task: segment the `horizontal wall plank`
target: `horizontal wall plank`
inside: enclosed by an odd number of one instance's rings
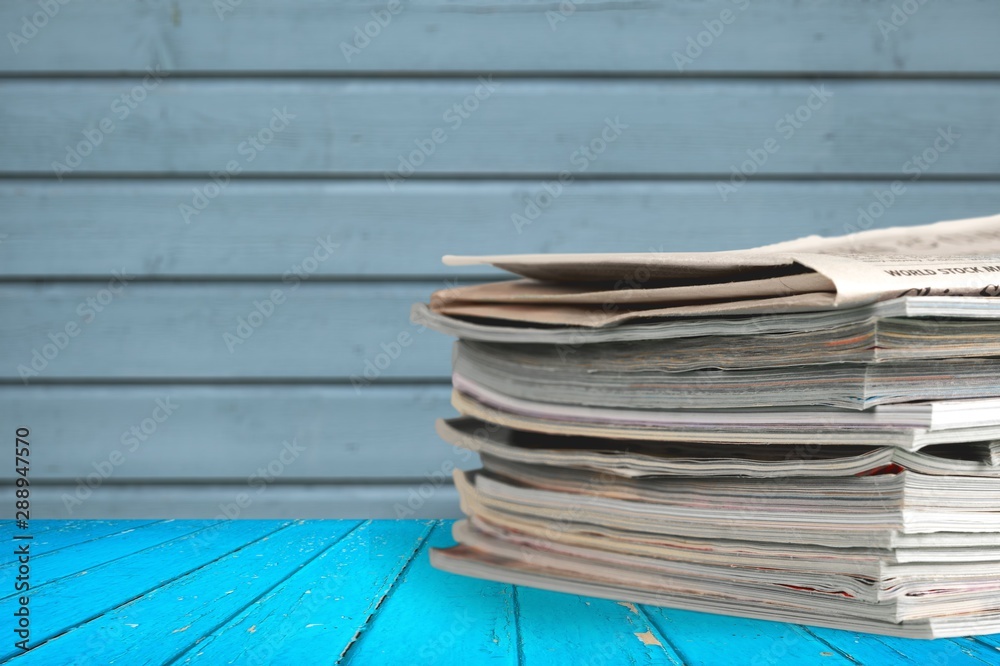
[[[140,3],[118,0],[64,5],[25,42],[0,51],[0,72],[95,72],[140,71],[155,65],[181,72],[253,71],[366,72],[509,71],[634,72],[796,71],[901,72],[996,71],[1000,51],[994,30],[1000,18],[1000,6],[987,0],[936,0],[893,19],[893,1],[862,3],[844,0],[804,4],[789,0],[746,1],[732,0],[572,3],[551,2],[510,4],[489,0],[468,0],[458,5],[440,0],[336,2],[297,0],[278,12],[267,0],[204,2],[185,0]],[[22,21],[40,11],[35,0],[9,0],[0,5],[0,25],[17,33],[25,29]],[[357,36],[373,19],[372,12],[380,12],[384,26],[368,25],[372,40]],[[676,61],[674,54],[692,48],[690,62]],[[701,51],[688,45],[704,31]]]
[[[339,80],[167,79],[148,92],[132,80],[7,80],[0,83],[0,174],[204,174],[227,171],[238,174],[354,174],[382,178],[392,171],[398,188],[407,185],[411,167],[417,175],[607,175],[730,175],[734,170],[771,175],[897,175],[909,168],[929,178],[957,174],[997,177],[1000,167],[994,147],[1000,143],[1000,81],[866,81],[626,80],[494,80],[493,85],[473,78],[416,81],[400,79]],[[193,193],[190,206],[210,205],[219,188],[206,181],[207,198],[199,202]],[[144,98],[131,109],[119,97]],[[928,165],[914,163],[926,150]]]
[[[1000,210],[1000,183],[912,182],[907,175],[904,190],[878,218],[861,218],[858,208],[880,210],[876,193],[887,189],[886,182],[788,182],[752,181],[723,201],[716,182],[578,182],[570,185],[529,224],[515,224],[514,215],[535,214],[526,207],[545,190],[539,181],[417,181],[389,196],[383,181],[238,181],[186,224],[177,209],[201,182],[197,180],[0,181],[0,235],[0,276],[49,278],[104,275],[123,264],[131,274],[146,277],[281,277],[318,251],[318,237],[339,245],[328,260],[307,265],[314,277],[389,276],[451,276],[488,273],[483,268],[447,268],[439,260],[445,254],[606,251],[693,251],[738,249],[811,234],[838,235],[855,228],[895,226],[993,214]]]
[[[189,378],[357,378],[356,384],[393,378],[448,377],[451,339],[408,322],[411,303],[428,300],[432,289],[444,287],[444,283],[383,284],[275,283],[225,284],[185,283],[120,283],[113,278],[105,285],[92,283],[0,285],[0,379],[32,382],[70,378],[125,378],[146,380]]]
[[[450,480],[451,469],[476,467],[476,455],[443,443],[434,431],[434,419],[453,415],[447,386],[411,386],[369,387],[359,393],[348,387],[282,386],[136,386],[128,387],[74,386],[14,387],[0,387],[0,423],[30,428],[32,445],[31,480],[51,482],[83,480],[82,494],[91,486],[139,481],[223,481],[243,483],[255,491],[275,483],[362,480]],[[0,471],[2,482],[16,478],[11,466]]]
[[[157,485],[105,485],[97,489],[81,504],[66,501],[66,496],[75,492],[74,485],[36,485],[31,489],[32,519],[211,519],[215,518],[262,519],[290,518],[301,519],[344,518],[456,518],[461,516],[456,489],[451,484],[421,492],[421,485],[358,484],[354,485],[273,485],[241,507],[238,503],[245,488],[227,485],[177,484]],[[12,507],[15,499],[13,487],[5,484],[0,491],[0,498]]]

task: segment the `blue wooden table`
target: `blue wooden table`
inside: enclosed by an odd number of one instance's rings
[[[452,544],[449,521],[33,521],[26,531],[7,521],[1,527],[8,545],[30,543],[27,575],[11,555],[4,558],[2,661],[17,664],[270,664],[676,664],[1000,664],[1000,636],[930,641],[905,640],[665,609],[555,593],[459,577],[430,568],[427,549]],[[18,596],[13,587],[19,575],[30,580],[30,651],[14,649]]]

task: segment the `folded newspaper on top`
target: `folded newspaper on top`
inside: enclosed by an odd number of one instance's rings
[[[695,253],[577,254],[445,257],[445,262],[454,265],[489,264],[520,275],[526,279],[442,290],[432,296],[431,311],[441,314],[528,324],[598,327],[670,317],[818,311],[854,307],[907,296],[1000,296],[1000,215],[917,227],[870,231],[833,239],[810,238],[751,250]]]
[[[488,264],[516,273],[514,280],[442,290],[412,309],[412,320],[458,338],[454,351],[453,404],[461,416],[437,424],[444,441],[479,453],[483,469],[455,476],[467,520],[455,524],[456,548],[432,552],[434,565],[457,573],[566,592],[659,605],[912,637],[1000,633],[1000,435],[1000,216],[823,238],[814,237],[734,252],[445,257],[449,264]]]

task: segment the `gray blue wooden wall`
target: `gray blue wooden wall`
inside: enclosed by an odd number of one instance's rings
[[[445,270],[438,261],[443,253],[733,249],[804,236],[1000,212],[1000,4],[993,0],[872,1],[716,0],[566,2],[235,0],[6,0],[0,9],[0,282],[0,423],[11,446],[18,425],[31,428],[34,516],[121,516],[448,516],[458,513],[453,489],[442,480],[454,465],[473,464],[434,437],[433,419],[448,413],[449,340],[408,323],[408,305],[452,281],[489,278],[484,271]],[[13,462],[6,453],[0,473],[12,501]]]

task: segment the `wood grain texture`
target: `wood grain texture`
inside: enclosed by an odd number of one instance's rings
[[[120,283],[70,283],[10,284],[0,286],[0,308],[6,315],[0,322],[0,377],[20,381],[22,373],[30,382],[70,378],[127,378],[151,380],[167,378],[298,378],[355,380],[352,389],[363,390],[371,383],[398,378],[443,378],[450,375],[450,338],[408,322],[411,303],[426,300],[432,290],[446,286],[443,280],[439,283],[385,284],[272,283],[224,284]],[[77,334],[70,339],[66,326]]]
[[[1000,128],[995,121],[1000,104],[1000,81],[773,80],[635,80],[495,79],[491,94],[479,79],[373,79],[351,80],[284,79],[166,80],[144,95],[132,111],[118,100],[138,85],[130,79],[0,81],[0,173],[64,174],[55,162],[74,167],[70,174],[206,174],[228,169],[239,175],[266,174],[383,175],[398,171],[404,158],[415,167],[416,177],[448,175],[556,175],[563,171],[575,176],[694,175],[727,176],[749,158],[748,149],[764,154],[745,171],[771,175],[901,176],[907,162],[927,151],[949,126],[954,134],[927,170],[928,177],[967,175],[996,177],[1000,172],[1000,161],[992,147],[1000,143]],[[459,116],[452,107],[467,104],[471,111]],[[88,154],[72,162],[66,155],[77,150]],[[802,122],[785,118],[798,113]]]
[[[33,537],[33,552],[40,554],[47,554],[60,549],[99,539],[107,535],[116,534],[156,522],[151,520],[122,521],[94,520],[82,521],[72,520],[31,520],[31,533]],[[0,523],[0,537],[8,541],[20,531],[13,520],[5,520]],[[7,566],[6,562],[0,566]]]
[[[833,71],[862,72],[995,72],[1000,55],[994,29],[1000,17],[996,3],[972,0],[945,0],[919,5],[919,10],[885,31],[878,22],[891,23],[894,3],[886,0],[861,4],[843,0],[803,5],[792,0],[749,2],[734,0],[575,3],[564,6],[557,2],[507,4],[489,0],[468,0],[459,4],[432,0],[391,3],[375,0],[334,4],[313,0],[295,0],[289,10],[277,12],[267,0],[209,3],[187,0],[135,3],[121,0],[97,3],[71,3],[60,8],[47,25],[17,51],[0,49],[0,71],[103,72],[140,71],[155,64],[179,72],[382,72],[502,71],[511,72],[678,72],[673,52],[682,51],[727,9],[729,24],[713,26],[718,35],[701,38],[709,46],[683,69],[690,72]],[[0,24],[16,31],[39,7],[31,0],[10,0],[0,5]],[[400,8],[382,29],[368,28],[376,37],[356,53],[343,51],[342,42],[353,45],[359,30],[389,6]]]
[[[522,652],[547,663],[571,666],[578,662],[580,654],[590,655],[590,661],[599,664],[617,663],[621,655],[628,654],[632,664],[669,664],[681,666],[685,663],[668,638],[649,622],[647,612],[634,604],[565,594],[554,594],[541,590],[516,586],[518,626]],[[567,644],[575,646],[570,652],[564,648]]]
[[[32,586],[38,587],[54,581],[176,539],[196,532],[208,526],[209,521],[175,521],[168,520],[154,522],[132,521],[95,521],[96,525],[91,526],[90,521],[74,521],[75,528],[71,533],[88,535],[88,540],[61,547],[54,547],[51,531],[32,541],[32,566],[36,567],[31,578]],[[13,580],[17,569],[16,562],[6,562],[0,566],[0,574]],[[100,523],[108,524],[107,529]]]
[[[448,521],[325,521],[269,522],[225,521],[208,525],[177,521],[139,527],[88,523],[95,531],[79,546],[35,553],[69,575],[37,586],[32,597],[33,630],[32,650],[8,661],[16,665],[63,663],[187,663],[478,664],[545,666],[552,664],[659,664],[765,666],[776,664],[858,664],[862,666],[996,663],[997,636],[932,640],[909,640],[637,605],[531,589],[458,576],[431,568],[427,549],[452,545]],[[99,553],[104,546],[109,560],[97,566],[78,555]],[[48,526],[51,533],[78,532],[81,524]],[[150,538],[159,533],[164,542],[148,548]]]
[[[468,469],[479,465],[477,455],[442,442],[433,429],[435,419],[454,414],[449,402],[450,389],[446,386],[373,386],[357,393],[349,387],[265,386],[70,386],[0,387],[0,423],[30,422],[34,439],[46,444],[33,449],[31,477],[33,481],[78,483],[85,489],[95,485],[181,479],[204,482],[225,480],[255,487],[274,483],[415,480],[448,480],[454,468]],[[176,408],[163,423],[149,422],[159,400]],[[13,469],[0,470],[0,481],[13,482]]]
[[[851,655],[863,664],[894,663],[908,664],[947,663],[991,664],[996,658],[998,649],[991,644],[995,637],[955,638],[931,641],[872,635],[822,628],[809,628],[809,632],[839,652]]]
[[[6,539],[10,539],[19,531],[14,521],[8,520],[0,521],[0,538]],[[37,522],[36,532],[44,533],[53,528],[53,526],[61,523],[64,521],[46,520],[41,520]]]
[[[825,664],[849,664],[853,661],[816,638],[809,628],[783,623],[722,616],[648,606],[642,606],[651,622],[662,634],[671,637],[674,646],[687,665],[710,666],[718,663],[773,664],[788,663],[816,665]],[[733,640],[734,635],[741,637],[737,642]]]
[[[247,607],[180,657],[176,663],[221,663],[243,659],[265,663],[308,663],[317,661],[322,654],[326,663],[338,661],[343,651],[377,612],[398,581],[400,574],[412,560],[416,551],[437,523],[412,521],[398,522],[377,521],[365,523],[296,571],[255,603]],[[259,634],[263,640],[248,642],[245,636]]]
[[[412,479],[402,483],[388,484],[361,480],[353,484],[288,483],[271,485],[259,490],[244,483],[193,483],[182,476],[173,482],[133,484],[107,483],[96,488],[79,503],[74,502],[78,488],[78,483],[36,485],[32,491],[32,516],[41,519],[228,519],[357,519],[361,518],[400,519],[456,518],[461,516],[457,493],[453,485],[436,483],[423,479]],[[14,490],[8,485],[0,489],[0,498],[13,506]]]
[[[64,633],[87,619],[111,610],[161,586],[281,529],[282,525],[268,522],[226,521],[164,543],[88,569],[78,569],[75,575],[61,578],[33,589],[31,597],[32,636],[36,645]],[[8,659],[17,652],[9,641],[0,648],[0,659]],[[113,641],[115,637],[107,634],[105,641]],[[128,585],[120,585],[118,581],[128,581]]]
[[[1000,652],[1000,636],[993,635],[991,636],[987,636],[975,637],[974,639],[970,639],[979,644],[984,645]],[[960,642],[964,644],[964,641]]]
[[[812,234],[837,235],[853,228],[897,226],[992,214],[1000,210],[1000,183],[913,182],[904,178],[905,190],[880,217],[869,222],[857,210],[871,207],[889,182],[785,182],[751,181],[724,202],[714,181],[676,182],[576,182],[529,224],[518,227],[511,216],[525,214],[533,199],[545,194],[541,181],[418,181],[389,194],[383,181],[250,180],[234,182],[187,225],[177,210],[202,180],[0,181],[0,207],[6,212],[0,222],[0,277],[103,277],[122,264],[137,277],[234,278],[275,278],[312,267],[311,279],[328,278],[438,276],[442,280],[468,275],[502,275],[480,267],[444,268],[439,259],[445,254],[606,251],[696,251],[737,249]],[[339,246],[329,259],[302,267],[327,237]]]
[[[34,658],[58,664],[66,655],[85,654],[92,663],[162,664],[193,647],[197,641],[249,605],[253,604],[297,570],[313,561],[356,526],[345,521],[332,524],[320,522],[298,522],[256,540],[150,590],[138,598],[102,613],[98,618],[75,627],[55,641],[36,648],[33,653]],[[127,631],[145,626],[157,626],[158,641],[147,641],[143,632]]]
[[[348,665],[414,663],[463,666],[470,663],[518,664],[524,661],[519,632],[514,586],[475,579],[459,578],[430,567],[428,548],[454,545],[447,525],[439,525],[431,534],[398,579],[396,588],[380,607],[379,612],[360,626],[358,635],[340,651],[341,657],[337,663]]]

